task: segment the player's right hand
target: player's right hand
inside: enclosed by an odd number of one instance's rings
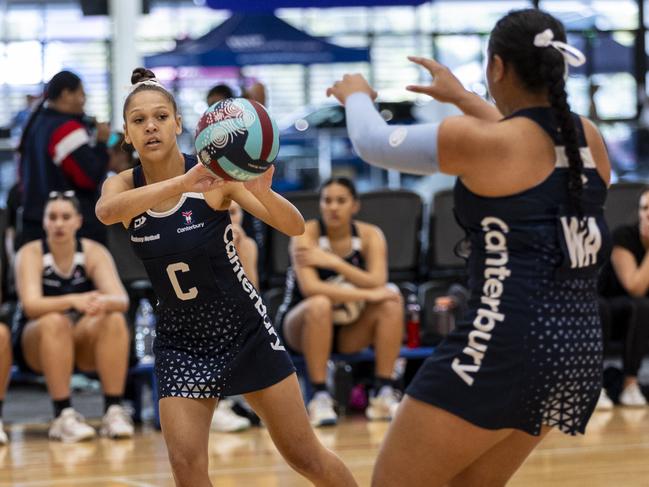
[[[400,293],[392,288],[385,286],[379,286],[381,287],[373,288],[368,290],[368,295],[366,299],[368,302],[375,303],[384,302],[382,301],[391,300],[398,301],[400,297]]]
[[[73,308],[77,311],[85,314],[89,312],[93,306],[93,302],[99,297],[100,293],[97,291],[91,291],[87,292],[81,293],[76,293],[71,296],[71,303]]]
[[[445,66],[432,59],[413,56],[407,58],[412,62],[421,66],[428,70],[432,78],[430,85],[410,85],[405,88],[413,92],[425,94],[442,103],[451,103],[455,104],[467,91],[457,77]]]

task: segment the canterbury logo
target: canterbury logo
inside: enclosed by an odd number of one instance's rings
[[[602,239],[600,230],[594,217],[581,218],[573,217],[560,217],[561,223],[568,250],[572,269],[588,267],[597,263],[597,256],[602,244]]]

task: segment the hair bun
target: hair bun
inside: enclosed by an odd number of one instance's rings
[[[131,76],[131,82],[133,85],[140,82],[149,80],[155,78],[155,74],[150,70],[143,67],[139,67],[134,69]]]

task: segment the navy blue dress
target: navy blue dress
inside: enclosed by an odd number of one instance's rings
[[[128,229],[134,251],[143,262],[158,299],[156,314],[158,318],[154,348],[159,397],[213,398],[250,392],[268,387],[284,379],[294,371],[292,363],[272,324],[260,295],[245,275],[234,245],[232,229],[228,211],[215,211],[205,201],[202,193],[184,193],[174,208],[164,212],[147,211],[132,219]],[[141,165],[133,169],[134,187],[146,185]],[[185,171],[197,164],[195,156],[185,156]]]
[[[581,121],[575,114],[584,166],[583,215],[578,217],[571,208],[568,187],[568,165],[563,147],[559,146],[556,126],[550,108],[532,108],[513,114],[534,120],[555,141],[557,156],[556,168],[547,179],[530,189],[508,197],[484,197],[474,194],[458,179],[455,189],[455,210],[459,221],[467,233],[470,298],[468,311],[457,327],[422,366],[406,391],[412,397],[444,409],[480,427],[490,429],[513,428],[538,436],[542,425],[554,426],[569,434],[583,433],[597,401],[602,386],[602,339],[597,297],[597,272],[610,253],[609,235],[602,215],[608,187],[598,173],[584,136]]]

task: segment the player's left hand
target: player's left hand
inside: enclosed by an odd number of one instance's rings
[[[107,301],[105,297],[99,293],[97,293],[90,298],[86,309],[86,314],[90,316],[96,316],[103,313],[107,311]]]
[[[254,194],[262,193],[266,191],[270,191],[272,183],[272,179],[275,171],[274,165],[271,165],[263,174],[254,179],[247,181],[243,183],[246,189]]]
[[[345,74],[341,80],[335,82],[332,86],[327,89],[326,94],[328,96],[334,96],[340,103],[344,105],[348,96],[356,92],[362,92],[368,94],[374,101],[378,94],[369,84],[363,75],[357,73],[355,74]]]

